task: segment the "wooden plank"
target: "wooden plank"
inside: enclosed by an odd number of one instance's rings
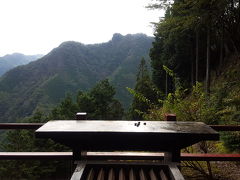
[[[144,170],[141,168],[139,172],[139,174],[140,180],[147,180]]]
[[[92,167],[88,174],[87,179],[88,180],[93,180],[94,178],[94,171]]]
[[[176,114],[166,114],[164,115],[165,121],[176,121]]]
[[[157,180],[157,178],[152,168],[149,173],[149,175],[151,179],[152,180]]]
[[[124,170],[121,168],[119,172],[119,180],[125,180],[126,178],[125,177]]]
[[[0,129],[33,129],[35,130],[39,128],[46,123],[0,123]],[[240,131],[240,125],[208,125],[212,128],[217,131]]]
[[[185,153],[181,153],[181,160],[184,161],[240,161],[240,154],[201,154]]]
[[[82,163],[80,164],[78,164],[71,178],[71,180],[80,180],[81,177],[86,166],[86,164]]]
[[[46,123],[0,123],[0,129],[31,129],[35,130],[39,128]]]
[[[160,170],[160,176],[161,180],[168,180],[167,176],[166,175],[163,170]]]
[[[86,120],[87,118],[87,113],[85,112],[79,112],[77,113],[76,114],[76,120]]]
[[[160,153],[152,152],[151,153],[147,152],[87,152],[87,159],[92,160],[92,159],[99,160],[109,159],[124,160],[163,160],[164,156],[164,153]],[[191,153],[181,153],[180,160],[183,161],[240,161],[240,154],[209,154]]]
[[[101,168],[98,174],[97,180],[104,180],[104,172],[103,168]]]
[[[72,152],[0,152],[0,160],[48,160],[72,160]]]
[[[172,180],[184,180],[184,178],[177,166],[175,165],[170,164],[169,166],[170,174]]]
[[[108,180],[115,180],[115,174],[113,168],[111,168],[108,175]]]
[[[209,125],[210,127],[217,131],[240,131],[240,125]]]
[[[129,180],[136,180],[136,177],[134,172],[132,168],[131,168],[129,172]]]
[[[102,160],[107,159],[107,160],[111,159],[118,160],[140,160],[138,159],[145,160],[163,160],[164,154],[165,153],[153,152],[118,152],[87,152],[87,156],[86,159],[91,160]]]

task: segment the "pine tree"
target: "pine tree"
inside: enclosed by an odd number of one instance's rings
[[[142,120],[143,118],[143,113],[146,113],[150,107],[150,104],[148,103],[144,100],[145,99],[149,100],[151,102],[155,102],[157,99],[157,94],[154,90],[154,86],[149,75],[147,67],[146,62],[143,57],[140,63],[138,70],[136,84],[134,90],[134,96],[130,110],[130,118],[134,120]],[[144,97],[144,99],[143,99],[143,98],[140,97]]]
[[[115,88],[111,85],[110,84],[108,80],[107,79],[101,81],[97,84],[89,91],[84,93],[80,92],[78,95],[77,99],[77,103],[79,108],[79,111],[88,113],[88,119],[103,119],[101,120],[108,119],[122,119],[123,114],[123,110],[122,106],[120,102],[114,98],[115,92]]]

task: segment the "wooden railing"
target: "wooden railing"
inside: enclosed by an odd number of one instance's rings
[[[0,123],[0,130],[5,129],[5,130],[8,129],[31,129],[35,130],[41,127],[44,123]]]
[[[72,152],[0,152],[0,160],[41,160],[45,159],[54,160],[72,160]],[[149,160],[158,159],[160,160],[163,159],[164,155],[163,153],[151,153],[117,152],[101,152],[103,153],[95,152],[89,152],[85,155],[87,159],[139,159]],[[240,154],[201,154],[185,153],[181,153],[181,161],[240,161]],[[42,126],[45,123],[0,123],[0,130],[15,129],[22,129],[35,130]],[[217,131],[240,131],[240,125],[209,125]]]
[[[240,131],[240,125],[209,125],[210,127],[217,131]]]

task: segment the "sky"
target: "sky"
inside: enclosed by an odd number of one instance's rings
[[[128,34],[143,33],[153,37],[154,29],[150,22],[159,22],[159,17],[163,17],[163,12],[155,9],[155,11],[146,9],[145,6],[149,4],[152,0],[0,0],[0,56],[17,52],[28,55],[39,54],[46,54],[65,41],[77,41],[86,44],[91,44],[105,42],[109,41],[114,33],[120,33],[124,35]]]

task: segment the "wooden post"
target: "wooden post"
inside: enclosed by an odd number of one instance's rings
[[[168,163],[171,162],[180,162],[180,148],[176,147],[176,148],[172,150],[169,152],[164,152],[164,162]]]
[[[180,149],[176,147],[176,149],[175,149],[170,152],[165,152],[164,155],[164,161],[167,162],[180,162]],[[165,114],[164,117],[165,117],[165,121],[176,121],[176,114]]]
[[[77,112],[76,115],[76,120],[86,120],[87,118],[87,113],[85,112]]]
[[[166,114],[164,115],[165,117],[165,121],[176,121],[176,114]]]

